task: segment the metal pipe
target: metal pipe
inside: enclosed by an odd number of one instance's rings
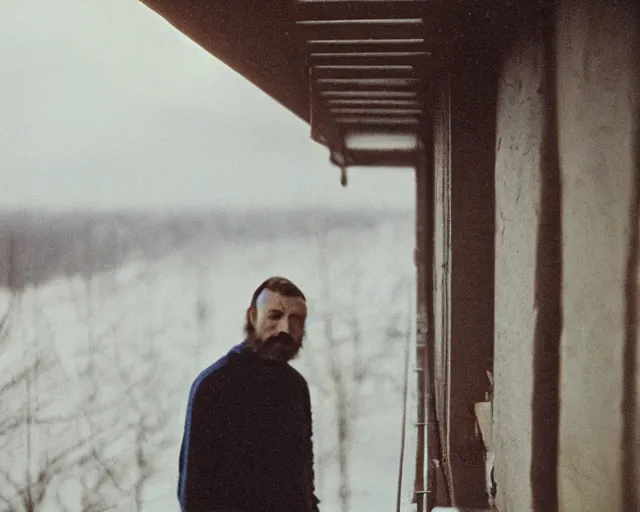
[[[429,459],[433,457],[432,451],[434,444],[430,430],[433,422],[432,407],[432,366],[434,309],[433,292],[434,224],[433,218],[434,206],[433,182],[434,178],[431,137],[427,136],[420,141],[418,161],[416,167],[416,244],[415,261],[417,272],[417,308],[418,314],[417,325],[416,363],[419,368],[417,373],[418,405],[417,424],[418,432],[416,460],[415,498],[418,512],[429,511],[433,503],[432,480],[429,470]]]

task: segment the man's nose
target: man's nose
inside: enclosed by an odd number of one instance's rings
[[[290,330],[289,321],[287,317],[283,317],[280,321],[278,325],[279,332],[283,332],[287,334],[290,334]]]

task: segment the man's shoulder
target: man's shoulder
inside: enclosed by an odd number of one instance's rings
[[[288,363],[288,367],[292,376],[296,380],[299,385],[306,389],[308,389],[308,385],[306,380],[304,376],[300,373],[300,371],[295,368],[289,364]]]
[[[210,387],[224,380],[225,375],[228,374],[231,368],[231,363],[228,353],[201,371],[192,383],[191,390],[192,394],[201,389]]]

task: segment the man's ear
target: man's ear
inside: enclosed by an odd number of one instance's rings
[[[248,308],[247,313],[247,319],[249,323],[254,329],[256,328],[257,320],[257,310],[255,306],[252,306]]]

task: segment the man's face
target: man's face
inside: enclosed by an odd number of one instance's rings
[[[255,331],[253,342],[257,350],[262,356],[267,358],[288,361],[295,357],[301,348],[304,335],[304,329],[307,313],[306,302],[300,297],[286,297],[270,290],[264,290],[258,297],[256,307],[249,310],[249,319]]]

